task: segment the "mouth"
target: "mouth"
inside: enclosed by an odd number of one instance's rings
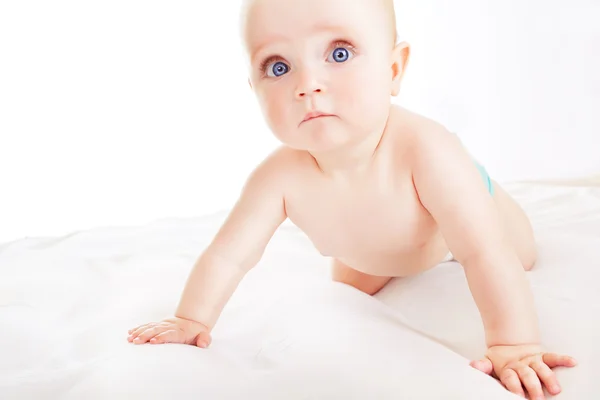
[[[306,115],[302,121],[301,124],[308,121],[319,118],[330,117],[334,116],[335,115],[325,113],[318,111],[314,111],[306,114]]]

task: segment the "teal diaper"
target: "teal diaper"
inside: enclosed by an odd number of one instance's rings
[[[493,196],[494,195],[494,191],[493,184],[489,175],[486,169],[474,159],[473,160],[487,188],[489,193]],[[457,137],[459,136],[454,133],[452,134],[456,135]]]
[[[487,188],[489,193],[493,196],[494,195],[494,191],[493,184],[489,175],[485,168],[480,164],[476,161],[474,161],[477,168]]]

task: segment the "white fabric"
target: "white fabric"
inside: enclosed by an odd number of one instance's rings
[[[483,330],[460,265],[448,261],[415,278],[394,280],[374,298],[328,279],[327,263],[295,227],[286,222],[276,234],[260,264],[242,281],[213,333],[213,345],[207,350],[181,345],[132,345],[126,341],[127,328],[171,315],[192,264],[224,218],[223,214],[191,219],[166,219],[144,226],[93,229],[58,238],[32,238],[0,245],[0,399],[149,399],[182,396],[209,399],[516,399],[491,378],[468,367],[468,362],[484,353]],[[600,296],[597,290],[600,274],[600,181],[565,185],[524,183],[507,186],[532,217],[539,243],[540,261],[529,275],[539,312],[544,343],[554,351],[569,354],[580,360],[577,368],[556,370],[564,389],[560,400],[594,398],[600,390],[600,377],[595,360],[600,359]]]

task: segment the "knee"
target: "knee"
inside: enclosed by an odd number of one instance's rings
[[[521,262],[525,271],[530,271],[535,266],[537,259],[537,251],[534,246],[533,248],[529,250],[526,254],[521,255]]]
[[[343,283],[352,287],[367,294],[372,296],[379,292],[387,283],[391,278],[377,277],[372,277],[375,279],[356,278],[358,279],[340,279],[340,277],[334,277],[331,279],[335,282]]]
[[[354,269],[336,260],[334,260],[332,267],[332,281],[343,283],[353,287],[369,295],[373,295],[383,288],[392,277],[376,276],[364,273]]]

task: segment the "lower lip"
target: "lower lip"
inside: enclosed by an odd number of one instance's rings
[[[332,117],[332,115],[319,115],[321,116],[312,117],[305,120],[302,122],[307,122],[315,119],[327,117]]]

